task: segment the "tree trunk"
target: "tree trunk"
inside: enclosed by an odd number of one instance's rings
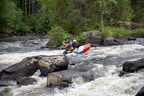
[[[101,25],[102,29],[102,32],[104,32],[104,22],[103,17],[103,13],[101,11],[101,21],[102,27]],[[100,5],[100,9],[102,10],[101,3]]]
[[[29,17],[31,13],[31,7],[30,4],[31,6],[30,0],[29,1]]]
[[[27,1],[25,0],[25,13],[26,19],[28,19],[27,10]]]

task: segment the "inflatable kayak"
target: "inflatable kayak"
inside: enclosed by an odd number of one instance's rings
[[[81,54],[86,52],[91,48],[91,44],[86,44],[81,46],[77,49],[75,49],[73,53],[77,54]],[[63,54],[70,54],[70,52],[66,51],[64,51]]]

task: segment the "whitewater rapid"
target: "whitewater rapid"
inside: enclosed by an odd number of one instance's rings
[[[35,84],[26,86],[18,86],[14,83],[16,82],[11,82],[13,86],[4,87],[0,87],[0,91],[4,89],[5,88],[9,88],[12,90],[5,96],[135,96],[135,95],[144,85],[144,71],[142,70],[137,73],[132,73],[127,76],[119,77],[119,73],[122,69],[122,64],[126,61],[134,61],[144,57],[144,47],[143,45],[135,44],[131,44],[127,45],[110,46],[106,47],[92,47],[89,51],[85,53],[80,55],[76,55],[72,54],[67,55],[70,61],[70,63],[75,63],[75,65],[69,65],[69,68],[82,68],[83,65],[85,67],[83,68],[88,68],[92,67],[92,70],[94,73],[95,80],[88,82],[84,82],[83,78],[78,77],[80,78],[73,79],[73,83],[67,88],[62,89],[54,88],[47,88],[46,85],[47,78],[45,77],[41,77],[39,76],[40,72],[38,71],[31,77],[35,78],[37,80]],[[26,41],[4,42],[0,43],[1,44],[0,53],[0,70],[1,70],[8,67],[9,66],[14,64],[20,62],[23,58],[28,57],[40,55],[60,55],[65,50],[59,50],[43,49],[39,48],[47,43],[48,39],[35,39],[33,40]],[[24,44],[28,44],[27,46]]]

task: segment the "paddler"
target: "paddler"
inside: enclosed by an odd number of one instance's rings
[[[72,44],[73,43],[68,40],[66,40],[65,43],[66,52],[65,50],[63,54],[72,53],[74,49]]]
[[[74,39],[72,44],[74,49],[77,48],[79,48],[80,44],[81,43],[79,43],[75,40]]]

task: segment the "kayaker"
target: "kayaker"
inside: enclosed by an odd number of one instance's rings
[[[79,48],[80,44],[81,43],[79,43],[75,40],[74,39],[72,44],[74,49],[77,48]]]
[[[72,53],[74,49],[72,44],[73,43],[68,40],[66,40],[65,43],[65,47],[66,49],[63,54]]]

